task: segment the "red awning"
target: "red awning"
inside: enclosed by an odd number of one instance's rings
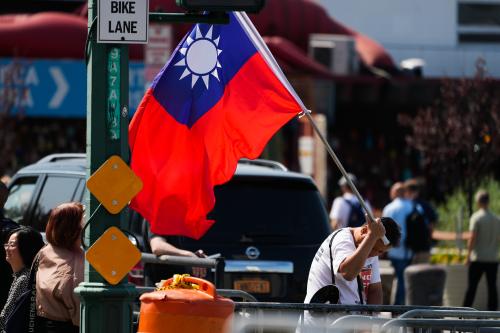
[[[251,15],[252,20],[280,64],[290,71],[325,77],[331,76],[327,68],[307,57],[307,50],[309,35],[313,33],[324,33],[349,35],[355,38],[357,51],[363,64],[369,67],[376,67],[394,71],[395,67],[391,58],[381,45],[371,39],[348,28],[335,21],[327,15],[326,11],[312,0],[267,0],[264,9],[257,15]],[[75,13],[42,12],[35,14],[0,15],[0,57],[55,58],[82,58],[84,54],[84,47],[87,31],[87,9],[83,8]],[[150,0],[150,11],[179,12],[180,10],[172,0]],[[130,45],[130,59],[143,59],[143,45]],[[191,26],[187,24],[174,26],[176,44]]]
[[[83,58],[84,54],[84,49],[87,32],[87,21],[85,18],[69,14],[53,12],[42,12],[34,14],[0,15],[0,57],[7,57],[51,58]]]

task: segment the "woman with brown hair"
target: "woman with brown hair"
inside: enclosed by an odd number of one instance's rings
[[[52,211],[45,231],[48,245],[40,251],[40,260],[36,280],[36,295],[37,313],[42,319],[41,325],[45,328],[47,333],[68,332],[78,332],[80,321],[80,304],[79,299],[74,293],[74,289],[83,279],[84,252],[81,247],[80,235],[82,230],[82,223],[84,210],[82,204],[75,202],[61,204]]]

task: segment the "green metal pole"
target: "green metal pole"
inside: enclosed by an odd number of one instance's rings
[[[87,50],[88,57],[87,74],[87,178],[92,174],[112,155],[119,155],[123,160],[128,161],[128,93],[129,89],[128,70],[128,46],[118,44],[97,44],[96,39],[96,31],[95,27],[97,14],[97,0],[90,0],[88,4],[88,26],[89,42]],[[125,279],[116,285],[110,285],[85,261],[84,282],[74,291],[80,296],[81,302],[80,312],[81,316],[80,331],[89,333],[132,332],[132,325],[133,303],[137,295],[136,288]],[[92,245],[109,227],[114,226],[122,227],[126,225],[128,212],[125,208],[120,214],[113,215],[106,211],[103,207],[99,208],[99,202],[86,191],[87,220],[97,210],[85,232],[85,242],[87,246]]]

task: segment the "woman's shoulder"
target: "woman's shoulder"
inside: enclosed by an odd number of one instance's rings
[[[26,287],[29,281],[30,273],[30,269],[25,268],[22,271],[15,275],[15,279],[12,284],[15,288],[22,288]]]
[[[39,270],[46,270],[53,271],[52,275],[53,274],[60,275],[68,274],[72,275],[74,270],[75,266],[83,265],[84,259],[84,254],[83,250],[79,249],[74,251],[58,247],[53,246],[49,244],[41,250],[44,251],[40,253],[40,259]]]

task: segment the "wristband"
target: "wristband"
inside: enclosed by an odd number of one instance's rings
[[[390,242],[386,236],[385,235],[380,239],[382,240],[384,245],[386,245],[386,246],[390,244]]]

